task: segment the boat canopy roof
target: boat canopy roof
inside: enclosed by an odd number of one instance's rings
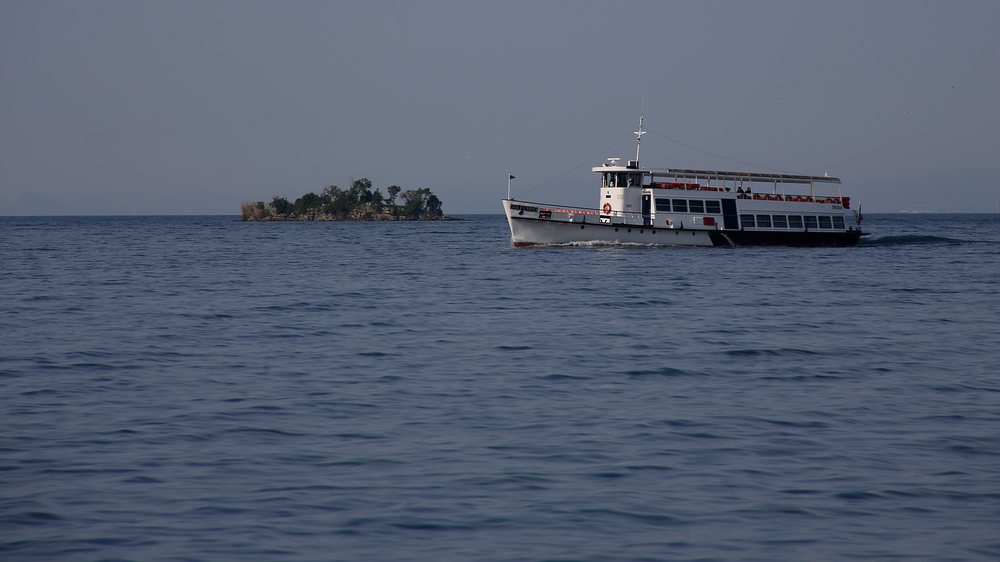
[[[694,179],[735,180],[808,184],[817,182],[836,183],[841,183],[840,178],[827,176],[812,176],[806,175],[741,172],[667,168],[669,169],[653,169],[628,166],[606,165],[591,168],[593,172],[606,173],[619,173],[640,174],[653,177],[664,177]]]
[[[819,182],[840,183],[841,179],[834,177],[785,174],[774,174],[760,173],[681,169],[646,170],[651,177],[670,177],[694,179],[698,178],[707,179],[764,181],[790,183],[808,183]]]

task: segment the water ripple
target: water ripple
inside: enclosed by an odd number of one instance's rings
[[[512,250],[503,217],[486,216],[461,224],[245,224],[221,217],[0,218],[0,423],[0,527],[9,531],[0,543],[4,560],[558,560],[991,559],[1000,555],[995,529],[1000,486],[996,369],[1000,322],[996,216],[968,215],[938,221],[917,217],[874,216],[876,235],[856,248],[762,248],[706,249],[597,245]]]

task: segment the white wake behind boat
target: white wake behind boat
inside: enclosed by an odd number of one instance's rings
[[[864,234],[860,228],[861,213],[850,209],[850,198],[842,196],[840,179],[834,177],[702,170],[640,168],[638,160],[643,123],[640,119],[635,160],[622,167],[616,158],[591,170],[601,175],[600,201],[597,208],[550,205],[508,198],[502,200],[514,246],[589,242],[716,246],[727,245],[841,246],[855,245]],[[817,196],[817,187],[821,192],[837,192]]]

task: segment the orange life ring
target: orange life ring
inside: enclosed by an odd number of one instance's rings
[[[605,214],[610,213],[612,209],[612,207],[610,203],[605,203],[602,208]]]

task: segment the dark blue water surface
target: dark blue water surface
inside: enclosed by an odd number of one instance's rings
[[[872,236],[854,248],[700,248],[624,246],[512,248],[503,216],[476,216],[466,223],[240,223],[229,217],[0,218],[0,559],[11,560],[353,561],[358,560],[984,560],[1000,558],[1000,215],[875,215],[865,219]]]

